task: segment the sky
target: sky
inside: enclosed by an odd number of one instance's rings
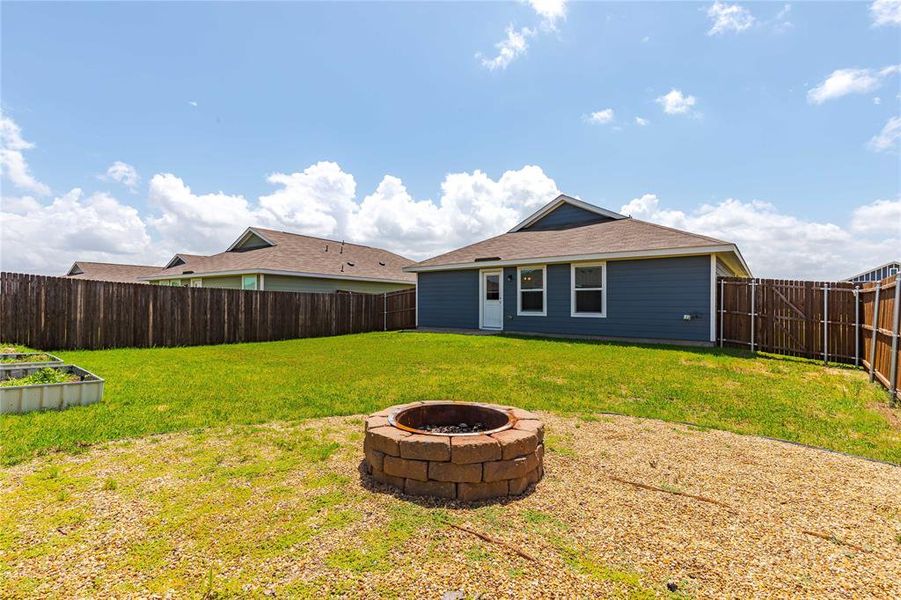
[[[0,269],[62,275],[75,259],[161,265],[177,252],[206,254],[223,251],[247,226],[255,225],[378,246],[419,260],[505,231],[562,192],[623,214],[736,242],[756,276],[836,280],[901,257],[901,1],[849,2],[682,2],[579,3],[557,0],[516,2],[280,3],[2,3],[0,30]]]

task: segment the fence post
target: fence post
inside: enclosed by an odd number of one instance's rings
[[[875,378],[875,364],[876,344],[879,320],[880,297],[881,289],[881,284],[877,284],[876,287],[874,304],[871,341],[870,356],[870,366],[869,381],[873,382]]]
[[[823,340],[824,346],[823,351],[824,359],[824,363],[828,365],[828,296],[829,288],[828,283],[825,283],[823,288],[824,294],[823,323]]]
[[[756,279],[752,279],[750,284],[751,288],[751,307],[750,338],[751,336],[750,351],[753,353],[755,349],[755,338],[756,340],[755,331],[756,305]]]
[[[898,368],[897,370],[898,356],[899,322],[901,319],[901,274],[898,274],[895,280],[894,305],[892,331],[892,341],[890,359],[889,391],[891,395],[891,404],[894,405],[896,400],[898,387],[897,388]]]
[[[387,331],[387,291],[383,295],[383,331]]]
[[[724,334],[723,330],[724,316],[724,279],[721,278],[720,281],[719,324],[719,346],[723,348],[723,340]]]
[[[859,366],[860,335],[859,303],[860,302],[859,293],[859,286],[855,286],[853,291],[855,307],[855,366]]]

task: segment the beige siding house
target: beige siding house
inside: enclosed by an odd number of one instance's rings
[[[383,293],[415,287],[415,274],[403,272],[404,267],[414,264],[411,260],[381,249],[338,241],[255,227],[250,227],[223,252],[208,256],[178,253],[163,267],[138,267],[130,281],[166,285],[255,290],[329,293],[339,291],[366,293]],[[114,265],[124,270],[134,265]]]

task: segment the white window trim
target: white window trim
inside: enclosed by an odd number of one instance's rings
[[[580,318],[606,318],[607,314],[607,261],[595,261],[593,262],[571,263],[570,268],[571,308],[571,317]],[[582,291],[596,291],[599,289],[602,293],[602,312],[576,312],[576,284],[575,272],[576,268],[583,267],[593,267],[596,266],[602,266],[602,288],[579,288]]]
[[[258,291],[259,287],[259,277],[255,274],[241,275],[241,289],[244,291]],[[253,288],[247,288],[244,284],[245,279],[250,277],[254,277],[255,284]]]
[[[200,278],[192,278],[190,281],[190,287],[195,288],[203,287],[202,286],[202,279]]]
[[[518,266],[516,271],[517,301],[517,316],[530,316],[543,317],[547,315],[547,288],[548,286],[546,265],[542,264],[533,265]],[[542,279],[543,283],[541,290],[521,290],[521,269],[529,270],[542,270],[543,275]],[[541,291],[542,295],[542,311],[523,311],[521,305],[522,291],[531,292],[536,292]]]

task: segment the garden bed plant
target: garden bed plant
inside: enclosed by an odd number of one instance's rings
[[[79,375],[62,370],[45,367],[34,373],[21,377],[0,380],[0,387],[6,387],[32,385],[39,385],[65,383],[76,382],[82,379]]]
[[[54,356],[46,353],[5,353],[0,355],[0,364],[42,363],[60,362],[60,360]]]

